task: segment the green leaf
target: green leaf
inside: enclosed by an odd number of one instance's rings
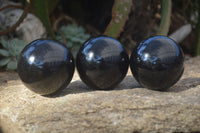
[[[3,49],[0,49],[0,56],[9,57],[10,55],[8,51]]]
[[[89,38],[91,36],[88,34],[86,34],[84,28],[75,24],[69,24],[66,26],[62,26],[59,30],[59,32],[63,35],[64,35],[65,38],[67,42],[67,45],[68,49],[69,49],[77,45],[79,46]],[[57,35],[56,38],[61,42],[63,42],[62,37],[59,35]]]
[[[169,30],[170,24],[171,13],[172,7],[172,1],[170,0],[162,0],[162,14],[161,14],[162,16],[159,28],[157,34],[160,35],[167,35]]]
[[[7,65],[7,69],[10,70],[16,70],[17,68],[17,61],[10,61]]]
[[[8,41],[7,45],[9,53],[13,56],[19,56],[19,55],[23,49],[27,44],[25,40],[21,40],[16,38],[13,39]]]
[[[132,0],[115,0],[112,11],[112,18],[109,25],[107,27],[104,34],[115,38],[119,37],[120,34],[123,29],[124,26],[126,21],[127,21],[129,12],[130,12],[132,4]]]
[[[8,58],[3,58],[5,59],[1,59],[0,62],[0,67],[5,66],[7,63],[8,65],[8,62],[12,59]]]
[[[54,6],[58,3],[58,0],[50,0],[52,1],[46,0],[31,0],[31,7],[32,7],[31,9],[32,11],[42,22],[47,31],[47,32],[51,37],[55,38],[55,35],[53,31],[51,23],[49,17],[51,12],[49,11],[52,11]]]
[[[8,49],[8,44],[7,40],[3,37],[0,38],[1,45],[2,43],[3,48]]]
[[[23,49],[27,44],[28,43],[24,40],[21,40],[16,38],[9,40],[7,40],[3,38],[1,38],[1,42],[3,46],[6,50],[0,51],[0,55],[4,54],[4,56],[18,56]]]

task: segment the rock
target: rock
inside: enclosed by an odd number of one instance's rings
[[[77,73],[75,73],[72,83],[65,89],[57,95],[50,97],[43,97],[28,90],[20,81],[16,73],[12,73],[6,72],[0,73],[0,127],[3,133],[29,133],[52,132],[124,132],[128,133],[137,132],[196,132],[200,131],[200,71],[200,57],[196,58],[193,58],[185,62],[185,71],[183,76],[179,82],[165,92],[154,91],[143,88],[136,82],[132,76],[130,71],[123,81],[115,90],[105,91],[98,91],[90,89],[80,81]]]
[[[16,33],[18,37],[19,38],[27,41],[27,43],[29,43],[39,38],[43,38],[46,37],[46,31],[42,23],[37,17],[30,13],[28,13],[26,18],[23,21],[16,29]],[[21,16],[23,12],[23,10],[21,9],[13,8],[9,8],[0,12],[0,31],[8,29],[14,25],[18,21]],[[6,1],[4,0],[0,6],[0,8],[1,8],[7,5],[19,5],[21,4],[9,1]]]

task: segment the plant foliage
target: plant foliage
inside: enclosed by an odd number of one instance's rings
[[[104,34],[112,37],[116,38],[120,36],[121,31],[123,31],[123,28],[125,24],[128,19],[128,15],[131,9],[132,4],[132,0],[115,0],[112,11],[112,20],[111,20],[109,25],[107,27]]]
[[[50,0],[52,1],[46,0],[30,0],[31,6],[31,10],[42,22],[47,31],[47,32],[51,37],[55,38],[55,35],[53,31],[51,23],[49,17],[51,13],[57,4],[59,0]]]
[[[5,67],[9,70],[16,70],[17,68],[17,60],[22,50],[26,45],[27,44],[24,40],[20,40],[16,38],[10,40],[6,40],[6,39],[2,37],[1,36],[0,41],[2,45],[3,49],[0,49],[0,67],[2,67],[7,66]]]
[[[60,35],[63,35],[67,42],[67,48],[70,50],[74,57],[75,57],[75,56],[79,49],[82,43],[83,43],[91,36],[88,34],[86,34],[84,28],[75,24],[68,24],[67,26],[63,26],[59,29],[59,33],[56,38],[58,38],[56,39],[63,43],[64,41],[62,36]]]
[[[159,29],[158,30],[157,34],[160,35],[167,35],[169,30],[170,24],[171,13],[172,7],[172,1],[170,0],[162,0],[162,10],[161,14],[162,16]]]

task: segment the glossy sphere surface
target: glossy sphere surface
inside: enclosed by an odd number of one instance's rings
[[[128,69],[129,63],[129,58],[126,52],[120,43],[116,40],[110,37],[102,36],[94,38],[93,38],[84,43],[81,47],[77,55],[76,59],[77,67],[80,77],[87,85],[93,89],[104,89],[102,90],[112,89],[123,80],[123,79],[126,75]]]
[[[42,95],[47,95],[55,92],[66,87],[70,82],[72,78],[74,72],[75,64],[74,66],[74,61],[72,55],[67,49],[64,45],[52,40],[45,40],[39,39],[41,40],[36,40],[32,42],[25,47],[21,53],[18,63],[18,73],[23,83],[31,90]]]
[[[184,70],[183,64],[184,60],[184,55],[180,47],[171,39],[167,37],[161,36],[157,36],[149,38],[147,40],[143,41],[137,46],[134,49],[131,56],[130,63],[131,70],[133,75],[138,82],[143,86],[150,89],[157,90],[164,90],[170,87],[177,82],[180,78]]]

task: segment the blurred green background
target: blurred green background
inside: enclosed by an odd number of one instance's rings
[[[129,55],[137,43],[148,37],[156,35],[169,35],[182,26],[186,24],[191,24],[192,28],[192,32],[180,44],[186,56],[189,57],[200,55],[200,1],[198,0],[124,0],[10,0],[9,2],[6,0],[0,0],[0,71],[11,70],[17,70],[17,59],[23,47],[29,43],[27,40],[23,40],[17,30],[30,13],[35,15],[41,22],[45,30],[45,36],[40,36],[42,37],[55,39],[65,44],[72,53],[75,56],[81,44],[90,37],[104,34],[118,39],[126,49]],[[4,14],[16,9],[21,10],[22,13],[14,24],[8,27],[4,26]]]

